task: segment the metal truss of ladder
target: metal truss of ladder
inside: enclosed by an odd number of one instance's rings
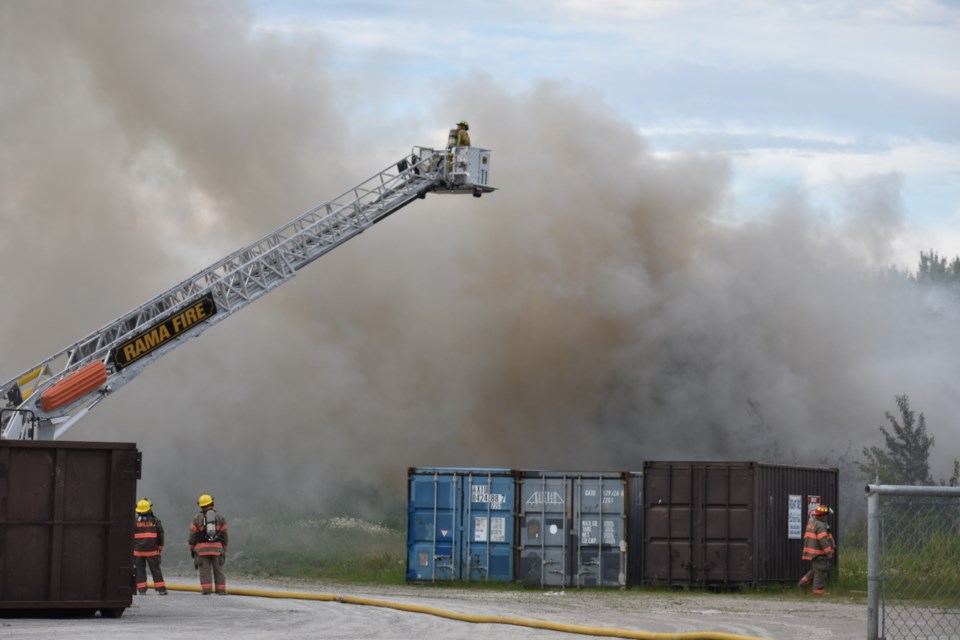
[[[340,195],[318,205],[258,241],[231,254],[50,357],[0,386],[0,403],[8,406],[0,414],[0,439],[25,438],[56,439],[105,396],[131,380],[156,359],[292,278],[299,270],[401,208],[432,191],[449,192],[475,191],[474,195],[493,190],[484,184],[463,183],[454,184],[445,152],[415,146],[413,153]],[[97,369],[102,379],[99,398],[70,397],[60,406],[40,399],[46,391],[85,368]],[[29,417],[41,425],[40,434],[29,434]]]

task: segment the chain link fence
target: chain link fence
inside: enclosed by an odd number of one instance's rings
[[[933,487],[869,485],[867,489],[868,505],[868,640],[898,640],[905,639],[928,640],[960,640],[960,487]]]

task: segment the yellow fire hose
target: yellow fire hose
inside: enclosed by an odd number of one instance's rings
[[[473,615],[454,612],[433,607],[344,595],[325,594],[240,588],[230,587],[229,595],[336,602],[350,604],[372,606],[435,616],[470,623],[501,624],[556,631],[584,635],[634,639],[639,640],[762,640],[754,637],[722,632],[704,632],[658,633],[558,623],[508,616]],[[167,584],[166,589],[176,591],[201,592],[200,586]],[[154,588],[152,582],[149,587]]]

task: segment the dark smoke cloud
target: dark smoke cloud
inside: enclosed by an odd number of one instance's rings
[[[0,263],[4,271],[1,351],[10,376],[326,198],[335,196],[404,154],[412,144],[441,144],[446,126],[468,116],[476,144],[495,150],[492,180],[501,191],[479,199],[432,195],[327,256],[290,283],[157,363],[73,430],[77,439],[136,441],[145,454],[142,488],[162,506],[192,505],[199,492],[211,492],[233,513],[263,502],[321,510],[369,493],[401,495],[407,466],[638,469],[644,459],[720,459],[819,464],[878,441],[878,428],[897,393],[907,393],[937,439],[935,473],[956,455],[957,306],[952,298],[921,291],[897,277],[878,278],[903,219],[898,176],[880,176],[851,188],[848,210],[832,223],[800,193],[786,193],[767,216],[733,228],[712,221],[730,202],[728,162],[716,156],[655,157],[635,130],[591,96],[550,81],[513,94],[483,75],[471,75],[431,96],[419,121],[358,121],[351,115],[371,108],[357,78],[346,92],[326,70],[326,47],[251,35],[252,17],[235,3],[149,3],[5,3],[0,10]]]

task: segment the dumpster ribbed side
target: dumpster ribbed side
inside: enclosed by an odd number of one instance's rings
[[[118,615],[132,603],[133,588],[132,535],[136,486],[140,471],[140,454],[133,443],[2,441],[0,445],[0,609],[99,609],[107,615]]]

